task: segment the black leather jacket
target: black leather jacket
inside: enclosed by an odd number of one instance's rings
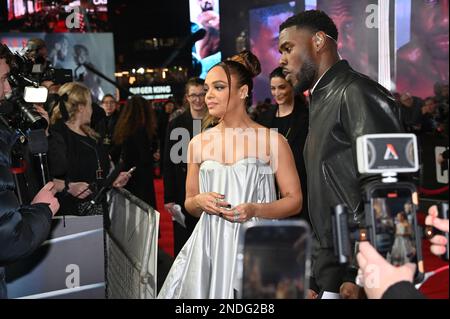
[[[341,60],[325,73],[313,92],[310,107],[310,126],[304,154],[308,176],[309,208],[311,223],[320,243],[321,248],[333,248],[330,208],[340,204],[346,204],[353,213],[354,219],[358,220],[363,209],[361,194],[361,189],[367,181],[362,179],[357,170],[356,145],[357,137],[368,134],[383,133],[398,133],[403,131],[396,112],[397,106],[394,99],[386,89],[371,79],[353,70],[346,61]]]
[[[7,264],[15,261],[27,255],[32,252],[42,244],[48,236],[50,229],[52,214],[48,205],[42,204],[36,204],[28,206],[20,206],[16,197],[13,191],[14,187],[13,178],[10,171],[10,152],[14,139],[13,135],[4,128],[0,122],[0,299],[6,297],[3,266]]]

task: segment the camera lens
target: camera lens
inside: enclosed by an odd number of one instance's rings
[[[38,129],[46,129],[48,125],[48,121],[44,118],[30,106],[21,103],[20,108],[22,114],[24,118],[28,123],[28,127],[33,130]]]

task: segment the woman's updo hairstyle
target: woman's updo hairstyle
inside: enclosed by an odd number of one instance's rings
[[[245,100],[245,105],[250,107],[253,87],[253,78],[257,76],[261,73],[261,66],[257,57],[252,52],[245,50],[215,65],[221,68],[225,71],[228,82],[229,93],[231,93],[231,89],[232,85],[236,85],[239,88],[244,85],[248,85],[248,94]],[[216,125],[222,120],[209,115],[207,115],[203,121],[203,125],[202,126],[203,130]],[[231,78],[232,73],[237,77],[237,84],[232,83]],[[228,96],[228,104],[230,100],[231,95]]]
[[[257,57],[251,52],[246,49],[238,54],[231,57],[224,61],[219,64],[225,71],[227,75],[230,90],[231,92],[231,74],[237,75],[238,81],[237,86],[240,87],[244,85],[247,85],[249,89],[247,100],[246,99],[247,105],[251,101],[250,96],[251,98],[253,87],[253,78],[257,76],[261,73],[261,66],[259,61]]]

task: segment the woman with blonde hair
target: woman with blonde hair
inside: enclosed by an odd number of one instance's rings
[[[109,173],[111,167],[106,148],[99,142],[99,135],[89,126],[92,113],[92,103],[90,90],[81,83],[73,82],[62,85],[58,92],[59,96],[58,103],[55,107],[51,119],[51,131],[59,133],[62,137],[63,142],[59,146],[64,156],[50,162],[52,168],[55,185],[58,192],[58,198],[61,205],[60,214],[67,215],[89,215],[100,214],[104,213],[104,207],[100,204],[92,206],[89,201],[96,189],[102,186],[105,178]],[[124,187],[128,181],[129,174],[122,171],[113,184],[114,187]]]

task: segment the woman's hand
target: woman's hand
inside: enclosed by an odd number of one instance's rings
[[[230,214],[231,216],[225,218],[232,222],[244,223],[257,215],[257,204],[253,203],[244,203],[246,204],[241,204],[235,207],[231,210],[229,211],[233,214]]]
[[[224,210],[227,208],[231,208],[231,204],[225,201],[224,200],[225,196],[217,193],[211,192],[206,193],[202,193],[195,196],[194,199],[197,207],[203,211],[209,214],[221,216],[221,217],[226,216],[232,216],[231,211]]]
[[[93,193],[92,192],[89,188],[89,184],[88,184],[84,182],[77,182],[75,183],[69,183],[68,186],[68,193],[72,195],[72,196],[80,199],[84,199],[91,195]]]
[[[128,172],[121,172],[114,182],[113,185],[113,187],[117,188],[121,188],[125,186],[128,182],[131,177],[131,174]]]

